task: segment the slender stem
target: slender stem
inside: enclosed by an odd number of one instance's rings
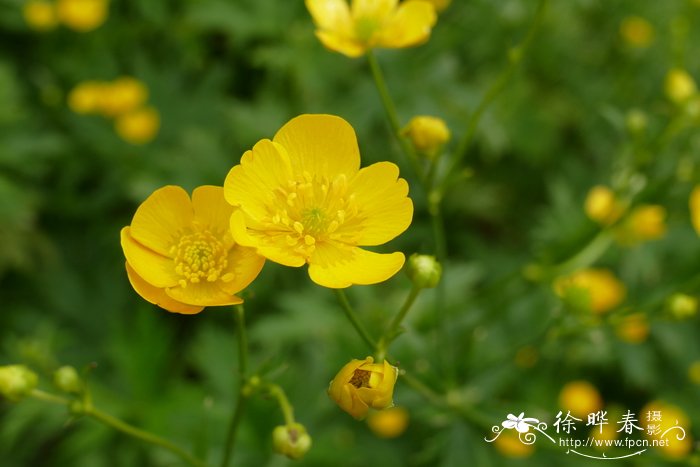
[[[414,285],[411,290],[405,302],[402,307],[391,322],[384,336],[383,341],[386,348],[397,336],[397,332],[399,327],[418,296],[423,289]]]
[[[337,298],[346,316],[360,336],[370,348],[374,352],[377,348],[377,344],[364,327],[360,321],[356,313],[350,304],[343,290],[344,289],[334,289]]]
[[[553,268],[552,273],[554,276],[568,273],[574,270],[586,267],[592,264],[605,253],[613,240],[612,232],[608,230],[602,230],[582,249],[570,258],[563,262]]]
[[[205,463],[197,459],[173,443],[165,439],[146,431],[134,427],[118,419],[91,406],[84,407],[84,414],[116,430],[147,443],[162,447],[170,451],[192,466],[199,467],[205,467]]]
[[[248,394],[245,390],[248,368],[248,347],[247,336],[245,326],[245,313],[242,305],[237,305],[234,309],[236,320],[236,331],[238,344],[239,378],[240,380],[237,386],[237,394],[236,401],[229,424],[225,440],[224,449],[224,456],[221,463],[221,467],[227,467],[232,459],[235,443],[236,434],[246,406]]]
[[[37,389],[33,389],[29,395],[34,398],[40,400],[56,404],[65,405],[69,405],[71,401],[68,399]]]
[[[425,172],[418,156],[414,148],[401,134],[401,127],[395,105],[389,93],[384,76],[374,53],[370,50],[367,55],[373,78],[381,99],[388,120],[391,127],[392,132],[404,153],[411,163],[423,186],[427,186],[427,181]]]
[[[484,95],[469,119],[466,131],[459,143],[451,163],[441,186],[444,189],[450,174],[454,172],[466,155],[482,116],[488,107],[503,90],[508,83],[524,56],[531,44],[542,22],[545,8],[547,0],[540,0],[532,23],[525,37],[520,44],[509,51],[509,61],[507,66],[501,73]]]
[[[289,426],[295,423],[294,412],[293,408],[288,399],[283,389],[279,385],[275,384],[269,384],[265,387],[270,394],[275,397],[282,412],[285,420],[285,424]]]

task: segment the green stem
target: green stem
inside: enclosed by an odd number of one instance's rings
[[[288,399],[283,389],[279,385],[275,384],[269,384],[265,387],[271,396],[275,397],[282,412],[285,420],[285,424],[289,426],[295,423],[294,412],[293,408]]]
[[[545,8],[547,0],[540,0],[537,7],[533,21],[525,37],[520,44],[509,51],[509,60],[508,65],[501,73],[484,95],[469,119],[466,130],[456,149],[455,154],[444,179],[441,186],[442,191],[448,183],[449,175],[453,173],[460,164],[466,155],[479,124],[482,116],[489,106],[503,90],[510,80],[531,44],[542,22]]]
[[[417,153],[413,147],[401,134],[401,127],[395,105],[389,93],[384,76],[375,55],[372,50],[368,50],[367,55],[373,78],[381,99],[385,112],[393,133],[402,150],[411,163],[423,186],[427,186],[427,182],[426,175]]]
[[[65,405],[69,405],[71,401],[68,399],[49,393],[43,391],[38,389],[34,389],[28,394],[32,397],[39,400],[56,404]]]
[[[343,290],[344,289],[334,289],[337,298],[346,316],[360,336],[373,352],[377,349],[377,344],[365,329],[361,323],[356,313],[350,304]]]
[[[418,296],[423,289],[414,285],[406,299],[402,307],[392,320],[380,341],[377,351],[378,360],[383,360],[389,346],[398,336],[398,329]]]
[[[229,424],[225,440],[224,455],[222,460],[221,467],[227,467],[232,459],[235,443],[236,434],[244,412],[248,396],[245,386],[246,386],[248,367],[248,347],[247,336],[245,326],[245,313],[242,305],[238,305],[234,308],[236,320],[236,330],[238,345],[239,379],[236,401]]]
[[[608,230],[602,230],[582,249],[572,257],[556,266],[552,270],[552,276],[556,276],[566,274],[578,269],[584,268],[591,265],[605,253],[613,240],[612,232]]]

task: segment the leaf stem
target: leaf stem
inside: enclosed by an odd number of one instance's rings
[[[378,346],[374,339],[368,333],[360,321],[356,313],[350,304],[343,289],[334,289],[337,298],[346,316],[360,336],[373,352],[377,350]]]

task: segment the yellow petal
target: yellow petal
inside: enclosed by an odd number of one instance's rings
[[[252,247],[256,249],[257,253],[272,261],[286,266],[297,267],[304,265],[306,262],[304,257],[293,252],[287,245],[285,232],[277,233],[251,230],[247,228],[247,220],[242,211],[238,210],[231,217],[231,221],[230,226],[232,235],[236,243],[243,246]]]
[[[368,357],[364,360],[354,359],[342,367],[331,383],[328,391],[330,396],[335,400],[340,400],[342,389],[351,379],[355,371],[361,366],[367,363],[371,363],[374,359],[372,357]]]
[[[399,271],[403,265],[405,260],[404,255],[399,252],[388,254],[380,254],[354,247],[350,247],[340,244],[320,243],[316,248],[309,262],[309,274],[312,280],[319,285],[331,288],[344,288],[356,284],[364,285],[377,283],[387,280]]]
[[[235,245],[229,251],[227,259],[228,263],[228,267],[223,274],[232,273],[235,277],[229,282],[220,281],[219,284],[222,290],[230,294],[234,294],[246,288],[259,274],[264,264],[265,259],[256,253],[255,249]]]
[[[367,52],[367,46],[347,36],[337,34],[332,32],[322,31],[316,31],[316,35],[325,47],[329,49],[343,54],[351,58],[356,58],[361,56]]]
[[[229,227],[230,217],[233,211],[233,207],[224,200],[224,192],[222,187],[214,186],[200,186],[195,189],[192,195],[192,202],[195,219],[218,237],[221,238],[224,234],[229,232]]]
[[[205,282],[196,283],[188,283],[186,287],[180,287],[166,288],[165,291],[168,296],[177,301],[191,305],[202,306],[220,306],[233,305],[243,303],[243,300],[238,296],[227,293],[221,289],[218,282]]]
[[[315,23],[320,29],[332,31],[345,34],[349,34],[352,28],[350,13],[346,0],[306,0],[306,6],[310,13]]]
[[[398,0],[352,0],[351,14],[353,19],[369,18],[377,20],[378,23],[381,22],[390,15],[397,5]]]
[[[361,169],[350,182],[351,189],[356,197],[355,202],[359,209],[359,217],[365,218],[359,228],[360,236],[357,241],[359,245],[380,245],[394,238],[406,230],[412,221],[413,207],[412,201],[407,197],[408,191],[408,185],[405,180],[399,178],[399,169],[395,164],[388,162],[381,162]]]
[[[690,208],[690,212],[692,224],[699,236],[700,234],[700,184],[694,187],[691,193],[689,202]]]
[[[143,299],[164,309],[171,312],[186,314],[195,314],[201,312],[204,307],[200,306],[195,306],[184,304],[172,299],[166,294],[164,289],[155,287],[143,280],[131,267],[127,261],[126,268],[128,277],[131,284],[134,289]]]
[[[157,190],[146,199],[138,208],[131,223],[131,235],[136,241],[162,255],[168,256],[170,248],[177,240],[182,230],[190,226],[194,217],[192,206],[189,196],[180,186],[166,186]]]
[[[413,46],[427,41],[431,33],[431,29],[437,20],[437,16],[434,6],[427,2],[419,0],[410,0],[401,3],[396,11],[385,23],[381,30],[377,33],[376,40],[376,45],[380,47],[396,48]]]
[[[286,187],[288,182],[292,177],[291,165],[285,148],[269,140],[265,139],[258,142],[253,148],[242,156],[240,164],[233,167],[228,174],[224,183],[224,194],[226,201],[234,206],[243,206],[243,211],[259,220],[268,214],[267,205],[271,200],[272,192],[279,187]]]
[[[155,287],[171,287],[178,283],[179,277],[175,272],[173,260],[167,257],[161,255],[145,247],[132,238],[130,227],[124,227],[120,233],[121,246],[128,262],[131,266],[143,280]]]
[[[294,172],[299,175],[305,172],[317,176],[326,176],[332,179],[339,174],[353,175],[358,171],[360,164],[360,155],[355,133],[351,125],[340,117],[329,115],[317,115],[305,114],[291,120],[278,131],[273,140],[283,146],[287,150]]]

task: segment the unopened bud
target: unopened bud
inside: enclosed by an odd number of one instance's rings
[[[403,135],[409,138],[411,142],[417,151],[431,159],[437,156],[441,149],[451,138],[451,134],[445,122],[440,118],[429,116],[417,116],[412,118],[402,131]]]
[[[312,443],[312,439],[308,434],[304,426],[298,423],[294,423],[289,425],[276,426],[272,433],[274,450],[278,453],[286,456],[292,459],[301,459],[311,447]]]
[[[694,316],[697,312],[698,306],[698,302],[697,298],[681,293],[677,293],[668,298],[668,307],[672,316],[678,319],[686,319]]]
[[[81,382],[78,373],[74,367],[70,366],[63,366],[54,372],[53,379],[55,386],[62,391],[68,393],[81,393]]]
[[[675,68],[669,71],[666,77],[665,84],[665,91],[668,98],[676,104],[683,104],[686,102],[697,93],[697,87],[693,78],[685,69]]]
[[[37,386],[38,378],[36,374],[23,365],[9,365],[0,367],[0,395],[11,401],[17,402],[27,395]]]
[[[418,254],[412,254],[409,258],[407,265],[407,274],[416,287],[423,288],[434,288],[440,281],[442,272],[442,268],[440,264],[434,256]]]

